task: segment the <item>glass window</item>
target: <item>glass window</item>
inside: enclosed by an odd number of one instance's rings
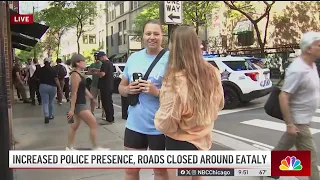
[[[123,72],[125,67],[126,66],[118,66],[121,70]]]
[[[213,61],[208,61],[209,63],[218,69],[219,69],[215,62]]]
[[[92,18],[90,18],[89,23],[89,25],[94,25],[94,19]]]
[[[122,45],[122,35],[119,34],[118,37],[118,45]]]
[[[126,42],[127,36],[127,34],[124,34],[123,37],[123,44],[124,44],[128,43]]]
[[[120,15],[124,14],[124,3],[121,3],[120,6]]]
[[[82,38],[83,38],[83,42],[84,44],[88,44],[88,36],[87,35],[83,35]]]
[[[251,62],[239,60],[240,61],[223,61],[225,64],[233,70],[235,71],[248,70],[256,70],[257,68],[253,66]]]
[[[89,44],[96,44],[96,35],[95,34],[91,34],[90,36],[89,34]]]
[[[111,47],[113,47],[113,26],[111,26]]]
[[[119,22],[118,25],[118,32],[122,32],[122,22]]]
[[[126,20],[124,20],[123,23],[123,30],[126,30]]]

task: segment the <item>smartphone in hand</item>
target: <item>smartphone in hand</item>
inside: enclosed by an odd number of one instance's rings
[[[143,78],[143,77],[142,73],[133,73],[133,81],[136,81]]]
[[[67,112],[67,116],[68,124],[70,124],[74,123],[74,119],[72,115],[70,118]]]

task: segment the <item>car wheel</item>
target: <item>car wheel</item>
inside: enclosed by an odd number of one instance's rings
[[[224,108],[227,109],[233,109],[239,106],[240,102],[239,97],[235,90],[231,88],[224,88],[224,94],[225,104]]]

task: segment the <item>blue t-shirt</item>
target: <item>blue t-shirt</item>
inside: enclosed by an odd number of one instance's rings
[[[155,127],[154,122],[154,118],[155,114],[159,108],[159,98],[142,92],[139,96],[139,103],[134,106],[129,106],[128,112],[128,116],[126,124],[127,128],[136,132],[149,135],[158,135],[163,133],[158,131]],[[131,83],[133,80],[132,74],[136,72],[137,73],[141,73],[144,75],[156,56],[147,54],[145,49],[139,51],[134,53],[128,58],[123,74],[126,79]],[[156,87],[160,89],[162,84],[162,80],[164,75],[168,59],[169,52],[167,51],[158,62],[153,69],[149,75],[148,80],[152,82]]]

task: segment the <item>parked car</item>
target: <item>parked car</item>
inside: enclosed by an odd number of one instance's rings
[[[123,75],[123,71],[125,67],[125,63],[115,63],[113,64],[114,70],[114,93],[118,93],[118,87]],[[86,75],[87,87],[88,88],[90,89],[90,87],[92,80],[92,75],[87,74],[89,66],[87,66],[87,68],[82,72]]]
[[[204,59],[210,63],[218,68],[221,74],[222,84],[224,89],[225,103],[225,109],[232,109],[238,107],[242,103],[246,103],[258,98],[268,95],[271,91],[272,87],[272,82],[270,79],[270,70],[266,68],[263,69],[255,67],[253,64],[244,57],[224,57],[204,56]]]

